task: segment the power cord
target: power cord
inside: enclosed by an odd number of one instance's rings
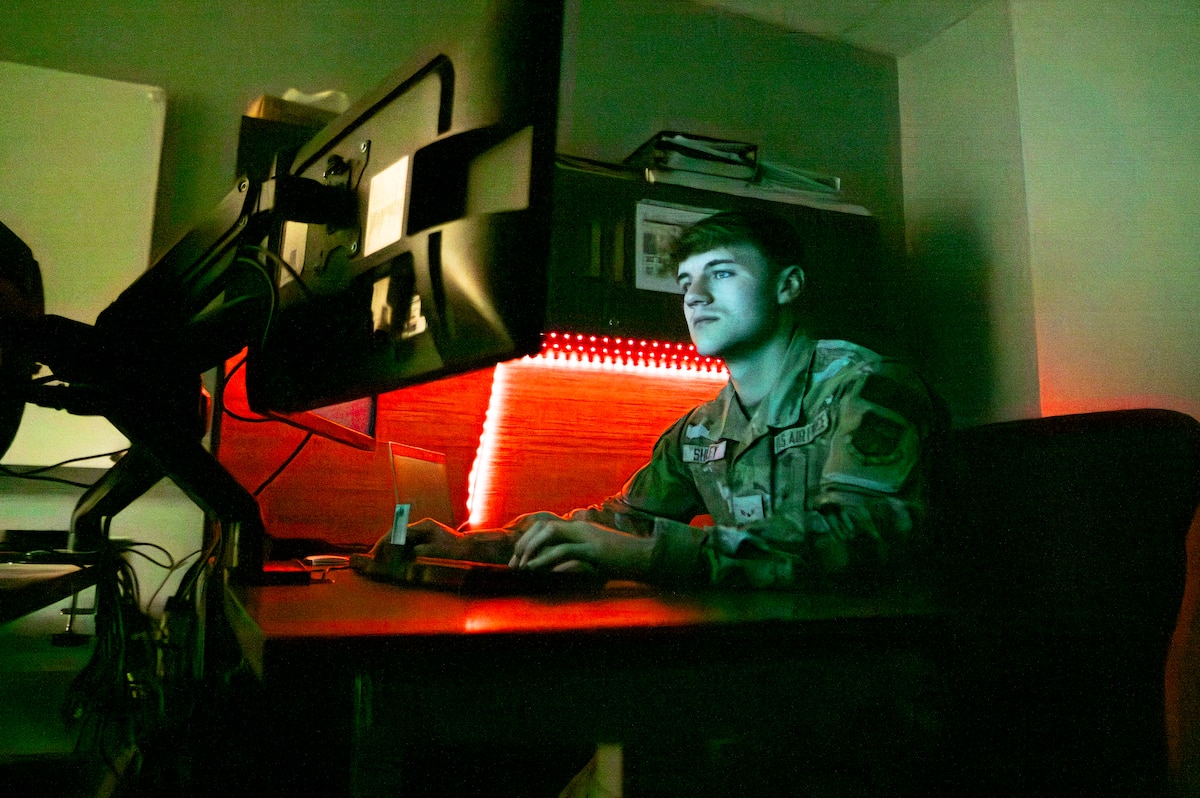
[[[80,482],[59,477],[47,476],[45,472],[74,463],[103,458],[117,459],[129,451],[128,447],[103,453],[70,458],[51,465],[35,467],[24,470],[16,470],[6,466],[0,465],[0,474],[15,478],[39,481],[45,481],[85,488],[92,487],[89,483]]]

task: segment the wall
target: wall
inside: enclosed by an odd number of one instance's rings
[[[1192,323],[1200,307],[1200,276],[1193,266],[1200,242],[1200,196],[1190,178],[1200,164],[1200,65],[1194,55],[1200,35],[1200,8],[1180,0],[1143,4],[1018,0],[992,3],[899,62],[906,220],[913,279],[936,287],[922,311],[932,317],[932,373],[963,369],[950,395],[965,421],[1152,403],[1194,413],[1200,412],[1200,330]]]
[[[152,0],[124,0],[118,3],[74,3],[67,0],[10,0],[0,18],[0,59],[121,80],[149,83],[165,88],[169,100],[153,249],[160,253],[232,188],[239,117],[252,99],[264,93],[280,94],[292,86],[308,93],[337,88],[354,98],[368,91],[408,58],[414,43],[435,32],[454,28],[473,3],[463,2],[431,4],[417,1],[326,3],[319,0],[250,3],[218,0],[212,2],[163,4]]]
[[[618,162],[658,130],[676,130],[756,142],[762,158],[841,176],[848,200],[867,207],[880,218],[887,245],[898,252],[903,240],[898,108],[894,60],[733,15],[675,0],[645,4],[636,0],[578,0],[578,17],[568,35],[559,149],[570,154]]]
[[[1013,39],[1017,62],[1043,410],[1050,413],[1105,406],[1135,405],[1147,401],[1200,415],[1200,272],[1200,194],[1194,178],[1200,166],[1200,5],[1182,0],[1139,2],[1042,1],[1013,3]]]
[[[41,269],[46,312],[91,324],[116,293],[145,270],[149,262],[156,186],[163,133],[165,96],[157,87],[104,79],[0,61],[0,94],[7,104],[0,139],[0,220],[29,246]],[[26,407],[19,431],[3,458],[6,464],[49,465],[74,457],[123,449],[129,442],[106,421],[30,405]]]
[[[993,3],[898,63],[905,205],[910,258],[906,266],[909,281],[918,288],[910,312],[922,332],[923,370],[950,404],[958,424],[1038,415],[1038,373],[1017,84],[1007,3]]]

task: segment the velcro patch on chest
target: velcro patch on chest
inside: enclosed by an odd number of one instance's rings
[[[828,410],[824,410],[811,422],[801,427],[790,428],[777,434],[774,439],[774,452],[777,456],[781,452],[790,448],[809,444],[830,427],[830,419]]]
[[[751,495],[747,496],[734,496],[730,502],[731,510],[735,519],[739,524],[763,519],[765,515],[764,503],[762,495]]]
[[[702,464],[724,459],[726,451],[726,441],[722,441],[708,446],[690,445],[682,445],[681,451],[683,463]]]

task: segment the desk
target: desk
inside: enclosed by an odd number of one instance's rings
[[[56,603],[95,584],[98,571],[91,565],[24,563],[0,563],[0,623],[7,622]]]
[[[489,597],[469,596],[377,583],[348,571],[336,572],[332,585],[227,587],[226,613],[247,661],[265,685],[276,685],[275,695],[291,697],[291,719],[278,725],[308,724],[303,742],[320,750],[328,767],[345,775],[376,759],[381,747],[440,742],[495,745],[630,742],[679,738],[712,739],[782,733],[802,717],[809,728],[846,720],[830,716],[827,706],[861,704],[865,696],[891,695],[896,679],[913,677],[912,652],[933,653],[947,641],[947,619],[927,597],[902,593],[855,597],[793,593],[708,591],[681,594],[630,583],[613,583],[597,593]]]

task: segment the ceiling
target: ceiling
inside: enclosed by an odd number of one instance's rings
[[[785,28],[844,43],[869,51],[899,57],[917,48],[992,0],[692,0],[698,4],[725,9],[730,12],[768,22]]]

